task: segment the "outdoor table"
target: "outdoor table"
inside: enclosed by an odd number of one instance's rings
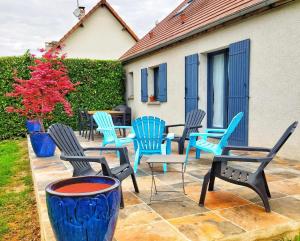
[[[121,116],[122,118],[123,126],[127,125],[126,124],[126,112],[124,111],[108,110],[91,110],[87,112],[91,117],[90,120],[90,128],[92,132],[92,140],[94,140],[93,130],[94,126],[94,122],[92,116],[93,115],[97,112],[105,112],[113,116]],[[127,136],[126,135],[126,132],[124,128],[123,130],[123,137]]]
[[[180,164],[181,166],[181,171],[171,171],[174,172],[181,172],[182,176],[182,183],[183,193],[186,194],[185,191],[184,179],[185,165],[185,159],[186,161],[185,155],[180,155],[173,154],[169,155],[154,155],[150,156],[148,160],[146,162],[149,166],[151,170],[152,181],[151,184],[150,205],[152,201],[155,201],[152,199],[153,195],[153,187],[155,191],[154,195],[155,194],[157,194],[159,192],[178,192],[176,191],[171,190],[167,191],[158,191],[157,188],[155,180],[154,169],[154,164]]]

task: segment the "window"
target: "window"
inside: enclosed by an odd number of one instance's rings
[[[228,113],[228,50],[220,51],[208,55],[208,116],[208,127],[213,128],[226,128],[228,123],[227,119]]]
[[[186,4],[177,11],[176,15],[178,15],[182,13],[188,6],[189,8],[189,6],[193,1],[194,0],[189,0]]]
[[[127,76],[127,81],[126,85],[127,99],[130,100],[134,99],[134,83],[133,72],[129,72]]]

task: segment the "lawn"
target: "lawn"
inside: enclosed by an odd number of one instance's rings
[[[32,241],[36,240],[40,240],[40,232],[35,198],[34,194],[27,149],[27,143],[25,139],[17,140],[1,141],[0,144],[0,240],[8,240],[12,241],[23,240],[28,240]]]

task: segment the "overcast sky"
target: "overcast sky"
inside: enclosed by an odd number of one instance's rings
[[[77,5],[76,0],[0,0],[0,56],[22,55],[28,49],[35,53],[38,48],[44,47],[44,42],[54,40],[58,40],[78,21],[72,14]],[[163,18],[183,0],[107,0],[127,23],[137,34],[140,38],[146,33],[155,25],[155,21]],[[79,0],[80,4],[84,6],[89,10],[100,0]]]

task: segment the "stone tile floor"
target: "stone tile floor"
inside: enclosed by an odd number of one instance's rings
[[[120,211],[114,241],[127,241],[141,240],[145,241],[194,240],[279,240],[281,236],[300,230],[300,161],[294,161],[276,158],[266,169],[266,173],[272,196],[270,201],[272,212],[266,213],[259,198],[252,190],[216,179],[215,192],[208,192],[205,207],[198,207],[199,196],[203,176],[210,167],[212,157],[204,154],[200,160],[191,159],[185,175],[186,195],[182,194],[181,174],[174,172],[160,173],[156,174],[156,182],[159,190],[175,190],[180,192],[160,193],[154,197],[157,201],[149,204],[151,181],[150,171],[143,158],[137,174],[137,179],[140,190],[140,194],[134,193],[130,177],[122,183],[125,200],[125,208]],[[35,157],[29,144],[29,152],[41,224],[43,240],[55,240],[48,218],[46,205],[44,188],[50,182],[72,176],[72,169],[69,163],[63,162],[59,159],[59,150],[54,157],[41,159]],[[97,135],[95,141],[89,141],[79,136],[82,146],[99,146],[102,140]],[[106,158],[112,166],[118,162],[115,153],[106,153]],[[256,164],[248,163],[240,164],[244,168],[255,169]],[[169,171],[180,170],[181,166],[168,166]],[[130,159],[133,160],[133,147],[129,146]],[[158,171],[161,171],[161,167],[157,166]],[[93,156],[98,153],[89,153]]]

